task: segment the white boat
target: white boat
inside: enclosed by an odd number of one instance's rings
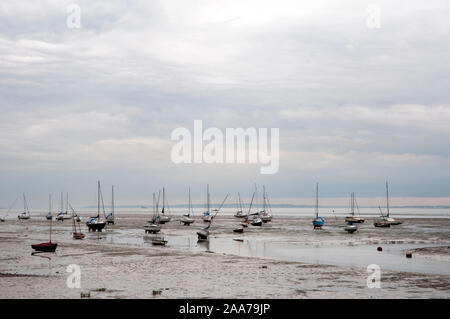
[[[352,191],[351,196],[351,211],[350,215],[345,218],[346,223],[347,222],[356,223],[364,223],[364,218],[361,217],[361,216],[355,216],[355,206],[357,207],[358,211],[358,215],[359,215],[359,208],[357,205],[354,193]]]
[[[247,214],[243,212],[242,202],[241,201],[240,194],[238,191],[238,196],[237,209],[238,209],[236,213],[235,212],[234,217],[239,218],[243,218],[247,217]]]
[[[375,219],[374,224],[375,227],[389,227],[392,225],[399,225],[403,223],[403,221],[398,220],[392,217],[390,217],[389,194],[388,189],[388,183],[386,180],[386,194],[387,214],[383,215],[380,205],[379,208],[381,216],[379,218]]]
[[[272,217],[270,205],[265,189],[265,187],[263,184],[263,209],[260,213],[259,216],[264,224],[265,223],[272,221]]]
[[[72,219],[71,213],[70,215],[68,212],[68,193],[66,193],[66,209],[64,213],[63,208],[63,194],[61,191],[61,209],[60,211],[57,215],[55,219],[58,221],[62,221],[70,219]]]
[[[351,222],[350,222],[344,227],[345,231],[347,231],[349,233],[355,233],[353,232],[357,231],[357,226],[355,225]]]
[[[25,193],[23,193],[24,207],[24,212],[18,215],[18,219],[21,220],[27,220],[31,218],[31,216],[29,211],[28,204],[26,200]]]
[[[153,195],[153,214],[152,219],[147,222],[148,223],[143,226],[144,229],[146,234],[150,233],[154,234],[160,232],[161,228],[159,222],[159,212],[158,207],[160,195],[160,191],[158,195],[158,199],[157,201],[154,192]]]
[[[191,217],[191,213],[193,216],[193,212],[191,203],[191,199],[190,188],[189,189],[189,201],[188,212],[184,214],[183,215],[181,219],[180,218],[180,223],[183,223],[185,226],[189,226],[190,224],[194,223],[195,220],[192,218]]]

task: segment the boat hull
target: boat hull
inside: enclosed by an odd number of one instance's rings
[[[144,227],[145,233],[156,233],[160,232],[161,229],[159,225],[153,224],[149,224],[151,225],[145,225]]]
[[[45,252],[55,252],[55,251],[57,247],[57,243],[53,243],[49,242],[47,243],[43,243],[31,245],[32,249],[36,250],[34,251]]]
[[[76,239],[80,240],[85,238],[85,234],[81,233],[74,232],[73,234],[73,238]]]
[[[96,223],[89,223],[87,224],[89,232],[102,232],[102,231],[106,225],[106,222],[100,222]]]
[[[312,221],[314,229],[319,229],[323,227],[325,222],[324,223],[324,219],[320,217],[317,218]]]
[[[201,230],[197,232],[198,240],[201,241],[207,241],[209,237],[209,231],[205,230]]]
[[[243,233],[244,229],[242,228],[236,228],[238,229],[234,229],[233,232],[238,233]]]
[[[346,222],[357,223],[364,223],[364,218],[352,216],[347,216],[345,219]]]

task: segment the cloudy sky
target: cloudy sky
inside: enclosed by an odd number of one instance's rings
[[[165,185],[172,201],[184,201],[190,185],[195,202],[203,202],[206,183],[210,183],[212,198],[220,198],[229,192],[251,196],[254,183],[266,185],[272,198],[286,202],[312,197],[319,181],[321,197],[348,197],[352,190],[360,197],[384,196],[384,181],[389,179],[392,197],[420,197],[427,203],[450,203],[450,7],[449,1],[335,1],[261,0],[68,1],[20,1],[0,1],[0,207],[7,207],[21,192],[26,192],[32,206],[45,207],[48,194],[67,190],[76,205],[95,204],[96,179],[100,179],[106,189],[115,184],[119,204],[150,203],[152,192]],[[174,164],[171,160],[171,132],[179,126],[192,130],[195,119],[202,119],[205,127],[230,128],[280,128],[280,168],[276,175],[260,175],[260,164]],[[67,22],[72,2],[80,7],[81,28],[69,28]],[[373,25],[373,7],[380,9],[379,25]]]

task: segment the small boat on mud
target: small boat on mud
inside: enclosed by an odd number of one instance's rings
[[[379,218],[375,219],[374,224],[375,227],[389,227],[392,225],[399,225],[403,223],[403,221],[398,220],[394,218],[390,217],[389,195],[388,189],[388,183],[386,180],[386,198],[387,212],[384,216],[380,206],[379,207],[380,212],[381,216]]]
[[[353,222],[348,222],[348,223],[344,228],[344,230],[348,232],[349,233],[353,233],[357,231],[357,226],[352,223]]]
[[[351,212],[349,217],[348,215],[345,219],[346,222],[357,223],[364,223],[364,218],[361,217],[361,216],[355,216],[355,206],[357,207],[358,211],[358,215],[359,215],[359,208],[356,202],[355,195],[352,191],[351,196]]]
[[[165,189],[163,186],[163,206],[161,211],[161,215],[159,217],[159,222],[160,224],[164,224],[170,222],[171,218],[170,216],[165,215],[165,206],[166,202],[165,193]]]
[[[153,195],[153,212],[152,219],[147,222],[144,226],[143,228],[144,228],[146,234],[149,233],[154,234],[160,232],[161,228],[159,222],[159,216],[160,218],[158,207],[160,196],[160,191],[158,195],[158,200],[156,200],[156,197],[154,192]]]
[[[37,244],[33,244],[31,245],[32,249],[36,251],[37,252],[55,252],[58,244],[56,243],[52,243],[51,239],[52,231],[52,220],[50,220],[50,227],[49,238],[49,242],[46,242]]]
[[[152,246],[153,245],[160,246],[164,246],[166,245],[168,241],[160,234],[159,235],[153,236],[151,239]]]
[[[238,198],[237,207],[237,211],[234,215],[234,217],[239,218],[243,218],[247,217],[247,214],[243,212],[242,202],[241,201],[240,194],[238,191]]]
[[[27,220],[31,218],[31,216],[29,211],[28,204],[26,200],[25,193],[23,193],[24,207],[24,212],[18,215],[18,219],[21,220]]]
[[[213,220],[217,215],[224,204],[229,195],[230,194],[227,194],[218,209],[214,209],[215,214],[213,215],[210,214],[210,220],[209,225],[198,231],[197,230],[198,241],[200,242],[205,241],[209,241],[210,228],[213,222]],[[210,211],[210,200],[209,187],[209,183],[207,186],[207,200],[206,207],[208,214]]]
[[[66,209],[64,213],[63,208],[63,194],[61,191],[61,208],[60,212],[57,215],[55,219],[58,221],[62,221],[67,220],[72,218],[71,214],[68,213],[68,193],[66,193]]]
[[[71,205],[69,203],[70,208],[72,211],[72,237],[75,239],[80,240],[85,238],[85,234],[81,232],[81,226],[79,220],[77,220],[77,215],[75,211]],[[78,229],[77,226],[77,222],[78,224]]]
[[[180,223],[182,223],[185,225],[183,226],[188,226],[193,223],[194,223],[195,220],[192,218],[191,217],[191,213],[193,216],[193,212],[191,202],[191,198],[190,187],[189,190],[189,201],[188,212],[184,214],[183,215],[181,219],[180,218]]]
[[[315,215],[315,219],[312,221],[314,229],[320,229],[324,226],[325,222],[323,218],[319,216],[319,212],[318,193],[318,182],[316,185],[316,196]]]
[[[105,218],[108,225],[114,225],[115,223],[115,210],[114,193],[114,186],[112,186],[112,194],[111,207],[111,211]]]
[[[89,232],[93,231],[94,232],[101,232],[106,225],[106,222],[101,220],[100,217],[100,204],[101,194],[100,181],[98,181],[97,195],[98,199],[98,207],[97,216],[91,217],[90,216],[90,220],[86,222],[87,227],[88,225]]]

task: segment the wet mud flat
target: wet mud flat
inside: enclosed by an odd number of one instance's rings
[[[100,233],[88,233],[83,225],[83,230],[87,235],[86,239],[79,241],[72,239],[70,222],[54,223],[53,241],[59,243],[56,254],[31,255],[31,244],[48,241],[48,223],[42,218],[35,218],[26,222],[8,221],[0,225],[0,298],[80,298],[82,293],[90,293],[90,298],[450,298],[450,276],[439,269],[449,261],[449,221],[411,219],[394,229],[377,229],[369,222],[362,225],[357,233],[351,235],[342,231],[342,221],[329,221],[323,230],[313,232],[310,219],[280,218],[259,228],[250,227],[242,234],[235,234],[231,231],[239,221],[231,217],[216,218],[209,245],[196,243],[195,232],[206,225],[200,220],[188,227],[181,225],[175,216],[171,222],[163,226],[163,234],[169,239],[167,247],[157,247],[146,241],[142,225],[147,220],[144,216],[117,217],[117,224]],[[380,288],[370,288],[366,285],[369,274],[364,263],[340,265],[338,261],[312,254],[307,263],[303,261],[308,251],[331,249],[335,255],[369,250],[382,245],[384,252],[374,257],[382,259],[389,255],[406,259],[403,254],[405,249],[413,251],[412,263],[425,262],[421,272],[392,270],[381,267]],[[69,265],[79,265],[81,288],[69,288],[67,282],[74,273],[66,271]],[[299,251],[297,260],[287,260],[284,251],[291,256],[293,251]],[[425,267],[428,263],[432,264],[431,268]],[[367,259],[367,265],[374,261]]]

